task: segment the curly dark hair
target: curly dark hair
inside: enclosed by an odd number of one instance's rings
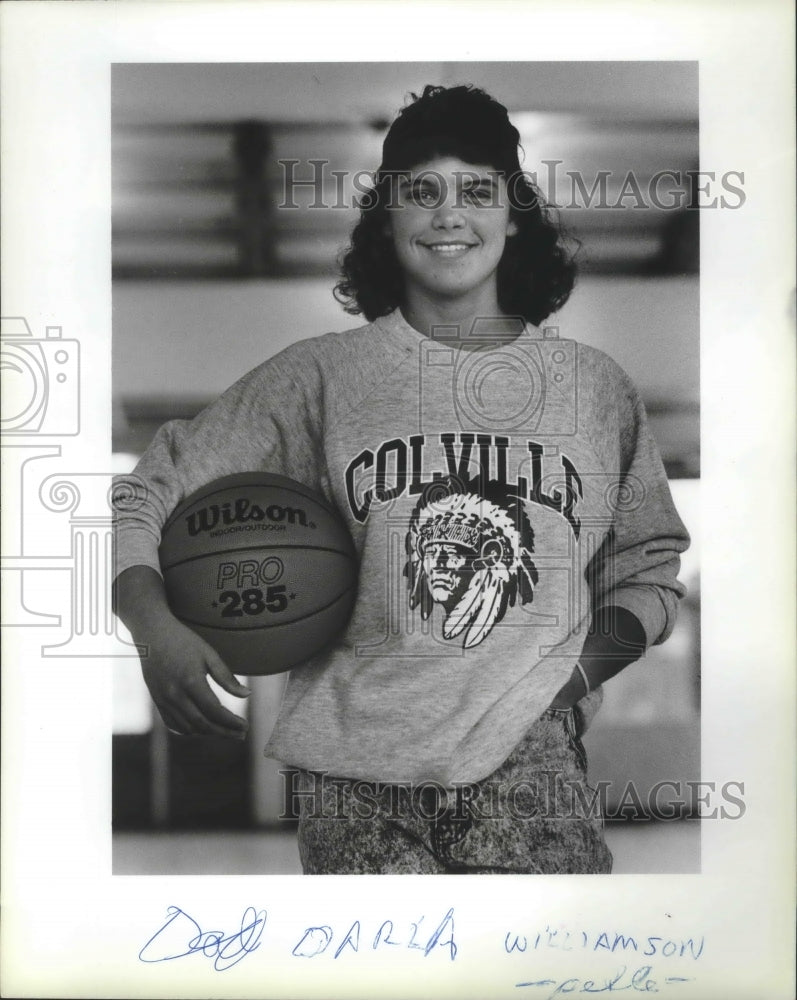
[[[519,133],[509,120],[506,108],[480,89],[467,84],[450,88],[427,85],[420,96],[411,93],[412,102],[400,111],[384,139],[382,161],[373,186],[359,202],[360,216],[340,263],[342,275],[333,292],[348,313],[362,314],[370,321],[393,311],[403,303],[404,281],[389,232],[388,211],[396,174],[437,157],[454,156],[466,162],[490,165],[504,176],[509,197],[510,217],[516,223],[517,233],[508,239],[497,273],[498,303],[505,314],[519,316],[536,326],[565,303],[574,287],[576,268],[570,240],[518,160]]]

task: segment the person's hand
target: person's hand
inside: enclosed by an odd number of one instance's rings
[[[169,609],[161,576],[150,566],[134,565],[122,572],[115,581],[113,590],[114,610],[128,629],[134,641],[140,648],[143,676],[152,697],[167,728],[176,733],[187,735],[213,735],[244,740],[248,727],[248,723],[224,707],[207,682],[208,674],[224,690],[237,697],[248,697],[249,690],[239,683],[218,654],[199,636],[175,618]]]
[[[250,691],[237,680],[217,653],[199,636],[172,616],[164,615],[143,641],[139,635],[135,640],[148,648],[141,658],[143,676],[152,697],[165,724],[170,731],[183,735],[212,735],[241,740],[247,735],[248,723],[223,706],[207,682],[207,674],[224,690],[237,697],[247,697]]]
[[[570,678],[557,693],[550,705],[549,708],[555,710],[565,710],[571,708],[583,697],[588,693],[583,680],[578,670],[574,669],[573,673]]]

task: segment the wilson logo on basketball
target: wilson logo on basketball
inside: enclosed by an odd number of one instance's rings
[[[315,522],[308,521],[305,511],[301,508],[280,506],[275,503],[264,508],[244,498],[239,498],[231,502],[226,502],[220,505],[214,504],[199,509],[186,516],[185,520],[189,536],[193,537],[205,532],[212,532],[221,527],[230,527],[238,525],[256,525],[266,521],[272,524],[298,524],[303,527],[316,528]]]

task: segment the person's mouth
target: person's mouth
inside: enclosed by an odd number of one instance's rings
[[[475,247],[478,244],[462,241],[437,241],[435,242],[422,242],[421,245],[432,253],[438,256],[448,258],[454,258],[462,256]]]

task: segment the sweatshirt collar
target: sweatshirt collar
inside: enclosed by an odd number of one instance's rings
[[[385,334],[392,343],[400,343],[415,349],[420,342],[426,342],[432,339],[426,337],[409,324],[398,307],[392,312],[375,320],[373,325]],[[518,338],[507,343],[517,344],[540,336],[540,331],[531,324],[526,323]],[[507,346],[502,342],[497,342],[496,347]]]

